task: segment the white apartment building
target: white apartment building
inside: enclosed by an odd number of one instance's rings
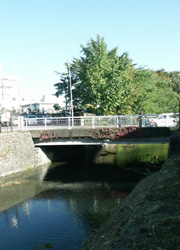
[[[0,67],[0,105],[1,109],[8,110],[12,110],[19,111],[22,98],[20,89],[19,84],[18,78],[14,76],[7,76],[2,74],[1,65]]]
[[[27,100],[25,101],[22,94],[19,82],[17,77],[13,76],[9,76],[3,75],[1,68],[1,64],[0,66],[0,111],[14,111],[22,113],[23,112],[27,112],[28,110],[32,110],[38,109],[40,113],[51,113],[55,112],[54,105],[54,104],[59,103],[59,99],[56,98],[58,97],[52,96],[52,95],[48,97],[48,94],[47,96],[43,95],[42,101],[36,100]]]

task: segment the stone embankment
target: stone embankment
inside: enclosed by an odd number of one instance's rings
[[[169,157],[159,172],[151,175],[141,181],[140,182],[131,193],[120,205],[118,209],[101,228],[84,243],[83,250],[161,250],[180,250],[180,172],[180,133],[175,132],[170,139]]]
[[[50,161],[47,157],[41,150],[40,148],[35,148],[30,132],[17,132],[13,133],[5,134],[0,134],[0,177],[19,172],[26,171],[31,168],[40,166],[45,164],[50,163]]]

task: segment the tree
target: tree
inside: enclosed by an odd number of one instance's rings
[[[61,108],[62,107],[58,104],[54,104],[54,106],[53,106],[56,111],[60,110]]]
[[[55,95],[58,97],[62,95],[64,95],[66,102],[66,106],[70,99],[69,84],[68,74],[67,73],[63,73],[61,74],[60,72],[56,72],[56,74],[60,75],[60,82],[59,82],[55,84],[54,85],[56,89],[56,91]]]
[[[163,69],[156,71],[143,68],[134,67],[131,59],[129,58],[128,53],[124,53],[118,57],[117,48],[110,50],[108,50],[103,38],[98,35],[95,40],[91,38],[89,42],[85,46],[81,45],[81,52],[82,54],[80,58],[74,58],[70,65],[72,85],[73,87],[73,104],[80,107],[87,107],[93,113],[103,115],[138,114],[142,108],[146,113],[153,114],[167,112],[177,112],[178,104],[178,99],[180,96],[180,72],[165,72]],[[58,96],[64,94],[66,99],[66,103],[70,104],[69,77],[67,73],[60,74],[60,82],[55,84],[57,90],[56,95]]]
[[[54,85],[56,89],[56,91],[55,95],[58,97],[63,95],[65,99],[66,107],[66,112],[67,110],[69,105],[69,110],[70,108],[71,99],[70,92],[70,87],[69,76],[68,72],[66,73],[61,73],[56,71],[54,72],[58,75],[60,75],[60,81]],[[79,83],[77,81],[77,76],[75,75],[73,71],[71,71],[71,81],[72,87],[76,87],[74,86]],[[75,90],[75,93],[74,94],[74,90],[72,90],[73,94],[73,101],[74,105],[78,105],[79,101]],[[67,66],[67,63],[64,64]],[[71,70],[71,66],[70,64],[70,68]]]
[[[174,91],[178,93],[179,95],[180,93],[180,71],[173,71],[175,72],[170,72],[169,75],[171,81],[171,85]]]
[[[124,53],[120,58],[117,54],[117,48],[115,48],[110,51],[107,50],[107,46],[104,41],[104,38],[102,38],[98,35],[96,40],[90,39],[90,41],[85,48],[81,45],[83,56],[79,59],[74,59],[72,65],[72,70],[77,77],[78,81],[75,91],[74,91],[79,98],[79,102],[83,105],[90,105],[94,107],[94,111],[99,114],[104,115],[111,114],[115,114],[120,111],[124,104],[126,96],[129,95],[129,89],[128,85],[130,77],[131,61],[128,57],[128,53]]]
[[[137,114],[140,109],[144,109],[146,113],[153,114],[168,112],[177,112],[178,110],[178,97],[179,95],[175,92],[171,86],[171,82],[167,72],[166,73],[162,71],[157,73],[158,72],[146,69],[139,68],[135,70],[134,71],[133,84],[134,88],[134,92],[132,96],[133,103],[132,110],[134,114]]]

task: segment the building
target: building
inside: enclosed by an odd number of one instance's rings
[[[55,103],[52,103],[39,101],[36,102],[37,101],[29,103],[23,104],[21,106],[21,113],[27,113],[35,111],[39,113],[54,113],[55,111],[54,107],[53,107]]]
[[[22,99],[21,96],[21,92],[20,90],[18,78],[14,76],[7,76],[2,74],[1,65],[0,68],[0,108],[4,110],[14,110],[17,112],[19,111],[20,107],[20,103]]]
[[[17,77],[3,75],[1,68],[1,64],[0,67],[0,111],[14,111],[20,113],[28,113],[31,111],[38,110],[39,113],[55,113],[54,104],[60,103],[60,99],[53,95],[43,95],[43,98],[38,100],[34,100],[30,99],[28,100],[24,98],[21,91],[19,82]]]

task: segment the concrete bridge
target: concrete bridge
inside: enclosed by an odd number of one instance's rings
[[[169,138],[172,132],[170,128],[164,127],[148,128],[150,127],[137,128],[139,127],[130,127],[128,128],[112,128],[96,129],[78,128],[66,129],[44,130],[31,130],[30,132],[34,141],[36,147],[37,146],[74,145],[92,145],[115,144],[127,144],[134,143],[132,144],[140,143],[138,144],[145,143],[169,143]]]

